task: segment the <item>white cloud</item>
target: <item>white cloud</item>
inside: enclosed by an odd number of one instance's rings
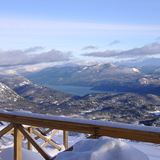
[[[81,49],[83,50],[94,49],[98,49],[97,48],[96,46],[87,46],[83,48]]]
[[[114,45],[120,43],[120,41],[118,40],[116,40],[108,44],[110,45]]]
[[[45,52],[42,52],[38,54],[33,53],[43,49],[43,47],[33,47],[23,50],[18,50],[4,51],[0,51],[0,65],[1,67],[6,66],[24,65],[30,65],[42,63],[56,62],[61,61],[69,61],[70,59],[71,54],[70,52],[64,53],[60,51],[53,49],[49,51]]]
[[[124,51],[112,50],[107,50],[103,52],[102,51],[96,52],[86,53],[82,55],[86,56],[101,57],[109,57],[124,58],[131,58],[143,56],[147,56],[160,54],[160,43],[151,43],[139,48],[135,48],[128,50]]]
[[[114,61],[108,60],[100,59],[102,60],[96,59],[90,59],[86,60],[77,60],[72,63],[79,65],[89,66],[102,63],[111,63]]]
[[[100,51],[88,53],[82,54],[83,56],[87,56],[100,57],[112,57],[117,56],[118,51],[114,50],[105,50],[107,51],[102,52],[104,51]]]
[[[8,69],[0,67],[0,75],[18,75],[17,71],[13,69]]]

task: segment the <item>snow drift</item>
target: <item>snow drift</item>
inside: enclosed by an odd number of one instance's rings
[[[106,137],[100,137],[98,140],[94,139],[85,139],[78,142],[74,145],[74,147],[73,151],[63,152],[59,153],[56,158],[55,160],[98,160],[149,160],[148,156],[142,152],[133,147],[122,141]]]
[[[22,160],[45,160],[40,154],[30,151],[26,149],[22,148]],[[14,160],[14,155],[13,157],[14,152],[13,147],[9,147],[11,148],[8,148],[4,150],[0,153],[0,160],[2,159],[3,160]]]

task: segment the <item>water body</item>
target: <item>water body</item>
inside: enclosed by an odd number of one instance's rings
[[[125,92],[120,92],[108,91],[92,90],[90,89],[93,87],[85,87],[73,86],[57,85],[45,85],[46,87],[54,89],[61,92],[72,94],[80,96],[83,96],[87,94],[94,93],[123,93]]]

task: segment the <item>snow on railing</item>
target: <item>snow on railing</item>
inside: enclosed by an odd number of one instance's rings
[[[43,136],[34,130],[29,130],[27,131],[24,126],[25,125],[40,127],[42,127],[59,130],[64,130],[64,143],[67,148],[67,131],[70,131],[82,133],[87,133],[93,135],[90,137],[94,138],[98,138],[101,136],[107,136],[116,138],[120,138],[139,141],[155,143],[160,144],[160,128],[158,127],[141,126],[141,125],[128,124],[112,122],[103,121],[95,120],[91,120],[75,118],[70,118],[62,116],[54,116],[50,115],[38,114],[26,112],[14,112],[16,111],[10,112],[1,110],[0,113],[0,121],[5,121],[10,123],[7,127],[0,131],[0,137],[2,136],[14,128],[14,159],[17,160],[21,159],[22,153],[21,154],[22,146],[22,135],[26,138],[28,139],[29,143],[33,145],[43,157],[47,160],[52,160],[55,158],[48,155],[43,148],[38,145],[36,141],[30,134],[34,132],[38,137],[42,138]],[[51,138],[50,140],[45,139],[47,143],[51,142]]]

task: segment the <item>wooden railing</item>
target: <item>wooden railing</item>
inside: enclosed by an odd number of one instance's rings
[[[4,121],[9,122],[11,123],[5,128],[0,131],[0,137],[7,133],[13,129],[14,137],[14,160],[20,160],[22,156],[22,136],[23,136],[28,139],[30,145],[29,146],[33,145],[42,156],[47,160],[52,160],[56,158],[48,155],[44,149],[40,146],[38,144],[36,141],[30,134],[35,133],[38,137],[36,138],[42,138],[41,134],[35,130],[31,129],[34,127],[35,128],[41,127],[59,130],[63,130],[64,132],[64,144],[67,149],[67,131],[70,131],[83,133],[87,133],[93,135],[90,137],[94,138],[98,138],[101,136],[107,136],[116,138],[120,138],[139,141],[155,143],[160,144],[160,128],[158,127],[151,127],[136,125],[119,123],[103,121],[94,120],[90,120],[74,118],[70,118],[58,116],[45,115],[21,112],[12,112],[0,111],[0,121]],[[46,142],[44,143],[49,143],[54,145],[54,141],[53,143],[51,139],[48,139],[50,140],[44,139]],[[26,128],[24,125],[28,125],[30,126]]]

